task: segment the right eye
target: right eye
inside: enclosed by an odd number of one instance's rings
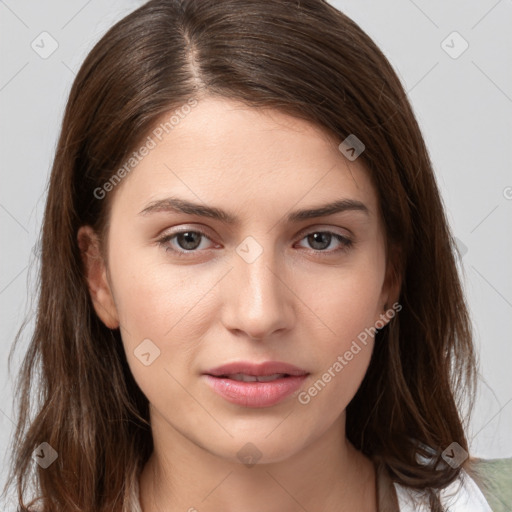
[[[207,235],[201,231],[195,230],[185,229],[180,231],[164,235],[164,236],[157,241],[166,251],[174,253],[179,256],[185,256],[189,253],[195,253],[199,249],[206,249],[209,247],[201,247],[203,239],[206,239],[211,241]]]

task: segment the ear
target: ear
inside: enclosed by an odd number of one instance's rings
[[[379,319],[383,321],[387,324],[395,315],[395,312],[399,311],[403,308],[399,304],[399,300],[402,283],[402,276],[399,268],[400,254],[399,250],[395,248],[390,248],[389,255],[387,262],[386,274],[382,288],[381,301],[381,314]],[[386,315],[385,313],[390,311],[392,308],[393,314]]]
[[[107,278],[107,269],[106,264],[100,250],[100,241],[95,231],[89,226],[82,226],[79,230],[77,236],[77,240],[81,255],[86,279],[93,304],[97,315],[106,326],[111,329],[115,329],[119,327],[119,320],[110,285]]]

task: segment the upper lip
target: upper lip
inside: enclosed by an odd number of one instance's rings
[[[242,361],[230,363],[216,367],[205,372],[206,375],[217,376],[237,374],[237,373],[254,376],[267,376],[276,374],[301,375],[306,375],[309,373],[295,365],[277,361],[269,361],[261,363],[254,363]]]

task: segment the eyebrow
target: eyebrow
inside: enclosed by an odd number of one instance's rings
[[[231,225],[239,223],[238,217],[223,210],[215,207],[195,203],[182,199],[173,197],[163,199],[154,201],[148,204],[138,215],[145,215],[157,212],[168,212],[189,214],[214,219],[226,224]],[[305,220],[332,215],[338,213],[349,211],[357,211],[369,215],[369,209],[365,204],[357,200],[351,199],[341,199],[336,201],[306,209],[297,210],[287,215],[287,222],[292,223],[296,223]]]

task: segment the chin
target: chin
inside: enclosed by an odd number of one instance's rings
[[[222,443],[215,443],[215,447],[210,445],[208,451],[214,455],[236,463],[240,463],[250,467],[255,465],[279,463],[288,459],[294,455],[302,449],[305,443],[305,439],[294,439],[292,434],[284,429],[278,436],[276,431],[269,435],[275,427],[275,423],[272,428],[264,431],[259,430],[247,431],[242,435],[236,435],[232,438],[227,439],[223,439]]]

